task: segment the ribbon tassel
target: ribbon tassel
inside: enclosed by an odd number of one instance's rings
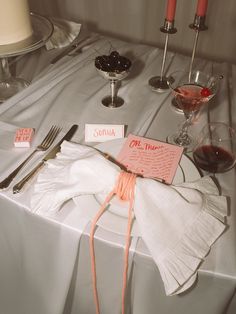
[[[95,261],[94,238],[95,230],[97,222],[105,211],[111,199],[115,195],[121,200],[129,202],[129,208],[127,228],[126,237],[125,251],[124,258],[123,281],[122,290],[122,314],[125,314],[125,300],[127,283],[128,263],[130,242],[131,240],[131,233],[133,218],[134,217],[133,212],[134,198],[136,179],[136,175],[128,172],[122,171],[119,175],[117,182],[114,188],[107,196],[104,202],[101,206],[97,214],[94,218],[92,222],[90,234],[90,249],[91,267],[93,286],[93,291],[94,299],[96,310],[96,314],[100,314],[99,300],[97,287],[96,265]]]

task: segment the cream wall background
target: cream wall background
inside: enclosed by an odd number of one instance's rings
[[[32,11],[46,15],[62,17],[83,23],[91,30],[128,40],[150,44],[159,47],[163,47],[165,38],[165,35],[158,30],[163,25],[166,7],[166,0],[39,0],[29,0]],[[236,64],[236,0],[209,0],[206,23],[209,29],[200,33],[197,51],[197,56],[213,59],[220,61],[228,61]],[[197,0],[177,0],[177,4],[175,20],[175,25],[178,31],[175,35],[170,35],[169,46],[169,50],[175,50],[190,56],[192,49],[195,33],[189,28],[189,24],[193,22],[197,4]]]

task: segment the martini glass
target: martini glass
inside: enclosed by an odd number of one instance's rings
[[[180,130],[176,133],[168,136],[167,141],[170,143],[178,145],[184,147],[184,150],[191,151],[195,144],[195,142],[193,138],[188,132],[189,127],[192,123],[193,118],[195,113],[208,104],[209,100],[213,98],[218,90],[219,82],[223,77],[221,76],[212,76],[207,74],[200,71],[184,72],[178,71],[170,75],[173,77],[173,81],[169,82],[169,85],[174,95],[174,98],[179,107],[183,110],[185,116],[185,120],[182,124]]]

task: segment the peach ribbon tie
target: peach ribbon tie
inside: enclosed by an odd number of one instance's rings
[[[135,174],[123,171],[119,175],[118,179],[114,188],[107,196],[104,202],[101,206],[98,212],[94,218],[91,225],[90,238],[90,246],[91,268],[93,284],[93,291],[96,310],[96,314],[100,314],[99,300],[98,296],[97,285],[96,266],[95,261],[94,238],[95,231],[97,222],[102,215],[105,211],[110,201],[115,194],[120,200],[124,201],[129,202],[128,217],[126,236],[126,240],[124,256],[123,282],[122,289],[122,314],[125,314],[125,298],[127,281],[129,250],[131,238],[131,233],[133,218],[134,217],[133,212],[134,196],[135,192],[136,176]]]

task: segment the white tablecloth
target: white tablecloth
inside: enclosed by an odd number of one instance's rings
[[[29,149],[13,149],[13,138],[15,130],[19,127],[32,127],[37,129],[33,145],[38,144],[52,124],[62,125],[64,133],[74,122],[80,126],[72,141],[84,143],[84,123],[114,123],[127,125],[127,132],[165,141],[166,136],[175,131],[183,116],[171,107],[171,92],[160,94],[151,91],[148,85],[149,78],[160,73],[163,51],[152,47],[131,44],[109,38],[101,38],[86,51],[74,57],[65,57],[55,65],[48,65],[49,60],[57,53],[53,51],[47,52],[43,48],[20,59],[16,68],[18,73],[24,77],[33,80],[32,85],[0,106],[0,158],[1,180],[29,154]],[[85,225],[73,202],[68,202],[53,221],[33,214],[29,210],[30,187],[18,195],[13,195],[11,187],[0,193],[0,252],[1,256],[0,277],[0,313],[7,314],[55,314],[94,313],[88,243],[89,225]],[[199,279],[195,286],[180,296],[165,297],[164,289],[158,270],[142,240],[134,237],[131,246],[128,297],[128,313],[138,314],[173,313],[181,314],[188,313],[191,307],[191,313],[215,314],[234,313],[235,303],[231,302],[236,288],[236,236],[235,169],[224,174],[216,175],[223,194],[230,196],[230,211],[227,223],[229,227],[214,246],[199,270]],[[96,241],[96,260],[98,272],[98,287],[102,313],[120,313],[123,258],[124,237],[98,227],[95,235]],[[229,122],[236,127],[235,96],[233,86],[236,82],[235,67],[225,63],[216,63],[196,59],[195,68],[225,75],[217,95],[192,128],[193,133],[197,132],[207,120]],[[116,49],[122,54],[128,55],[133,62],[132,72],[121,84],[118,94],[125,99],[125,105],[116,109],[105,108],[101,104],[102,97],[109,93],[109,84],[95,71],[94,62],[96,55],[108,54],[111,50]],[[190,57],[168,52],[166,69],[168,73],[180,69],[188,69]],[[28,172],[43,155],[39,153],[20,174],[15,182]]]

